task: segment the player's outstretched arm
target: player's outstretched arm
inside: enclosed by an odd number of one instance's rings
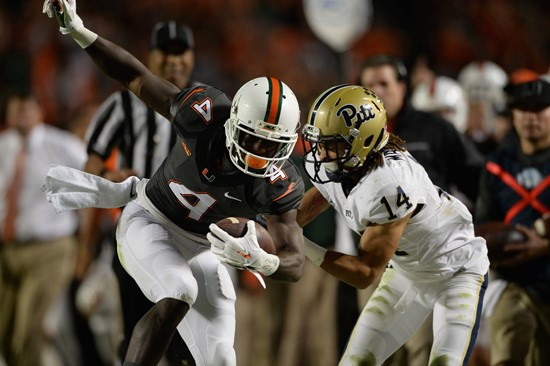
[[[166,80],[155,75],[151,72],[138,60],[124,49],[99,36],[96,41],[88,47],[85,50],[93,60],[107,75],[121,83],[153,109],[171,121],[170,106],[174,98],[180,91],[177,87]]]
[[[364,289],[374,282],[376,278],[380,276],[389,261],[397,249],[399,242],[412,213],[403,218],[386,224],[368,226],[361,238],[357,256],[349,255],[338,252],[327,250],[306,239],[305,244],[305,251],[306,255],[312,262],[340,280],[360,289]]]
[[[296,220],[300,227],[304,227],[312,221],[319,215],[331,206],[329,203],[322,195],[316,187],[311,187],[304,195],[299,208],[298,208]]]
[[[60,26],[60,33],[69,35],[84,49],[103,72],[123,85],[135,94],[152,108],[167,118],[171,120],[169,111],[172,100],[179,93],[179,89],[174,85],[150,72],[138,59],[119,46],[99,36],[85,27],[81,19],[76,13],[76,0],[45,0],[42,11],[51,18],[56,17]]]

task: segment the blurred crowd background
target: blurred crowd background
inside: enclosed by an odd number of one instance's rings
[[[150,32],[156,22],[172,18],[188,23],[195,33],[197,61],[193,79],[218,86],[231,96],[243,82],[259,75],[269,74],[281,78],[294,90],[304,110],[316,94],[335,83],[356,80],[362,59],[381,52],[400,56],[410,68],[420,59],[425,60],[437,74],[456,77],[462,67],[473,60],[491,60],[509,72],[521,67],[545,74],[550,57],[550,6],[543,0],[438,1],[434,0],[407,1],[391,0],[373,2],[374,12],[370,29],[344,55],[338,55],[316,38],[305,21],[302,2],[294,0],[237,0],[219,1],[163,0],[78,1],[78,12],[90,29],[123,46],[143,60],[148,52]],[[64,127],[79,120],[77,116],[102,100],[119,86],[101,74],[69,37],[61,37],[52,21],[41,13],[42,0],[4,1],[0,6],[0,91],[31,86],[39,97],[46,114],[46,122]]]

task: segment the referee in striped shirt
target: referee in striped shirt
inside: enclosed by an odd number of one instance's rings
[[[133,174],[139,177],[150,177],[161,164],[176,141],[176,134],[170,122],[150,108],[127,89],[113,94],[102,104],[91,122],[86,135],[89,157],[84,171],[102,176],[112,181],[122,181]],[[194,43],[192,31],[188,26],[174,21],[160,22],[152,29],[151,46],[148,58],[148,66],[152,72],[164,78],[182,89],[196,85],[190,78],[194,65]],[[113,265],[119,284],[124,324],[124,340],[119,349],[119,357],[124,358],[133,329],[137,322],[153,304],[144,296],[135,282],[124,270],[119,261],[115,251]],[[193,358],[184,351],[186,347],[179,334],[175,334],[166,356],[171,365],[191,364],[182,361],[192,362]],[[89,240],[88,245],[84,244],[77,269],[77,276],[83,277],[93,257],[94,245]],[[108,167],[107,160],[114,164],[114,169]]]

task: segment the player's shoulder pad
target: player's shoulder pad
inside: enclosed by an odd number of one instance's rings
[[[368,179],[369,183],[365,183],[361,184],[360,200],[366,203],[363,208],[370,221],[378,224],[382,224],[403,218],[414,210],[419,201],[414,181],[407,175],[397,174],[390,169],[379,168],[374,170],[372,175]]]
[[[182,136],[187,136],[194,135],[203,131],[209,126],[214,123],[224,123],[229,117],[229,113],[231,105],[231,101],[225,93],[214,87],[206,85],[195,85],[182,91],[174,100],[171,106],[170,111],[176,131]]]
[[[273,167],[275,174],[271,177],[261,180],[264,187],[264,192],[261,197],[256,198],[257,209],[263,213],[274,214],[278,214],[286,212],[298,207],[303,197],[305,190],[304,183],[298,169],[291,160],[287,160],[281,168]]]

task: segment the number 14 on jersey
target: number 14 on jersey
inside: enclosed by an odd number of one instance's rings
[[[409,197],[404,191],[401,186],[397,186],[397,193],[395,205],[398,208],[404,205],[407,211],[413,206],[410,202]],[[388,219],[391,220],[395,219],[397,217],[394,213],[391,207],[390,203],[386,197],[387,196],[383,196],[380,202],[384,205],[388,212]]]

